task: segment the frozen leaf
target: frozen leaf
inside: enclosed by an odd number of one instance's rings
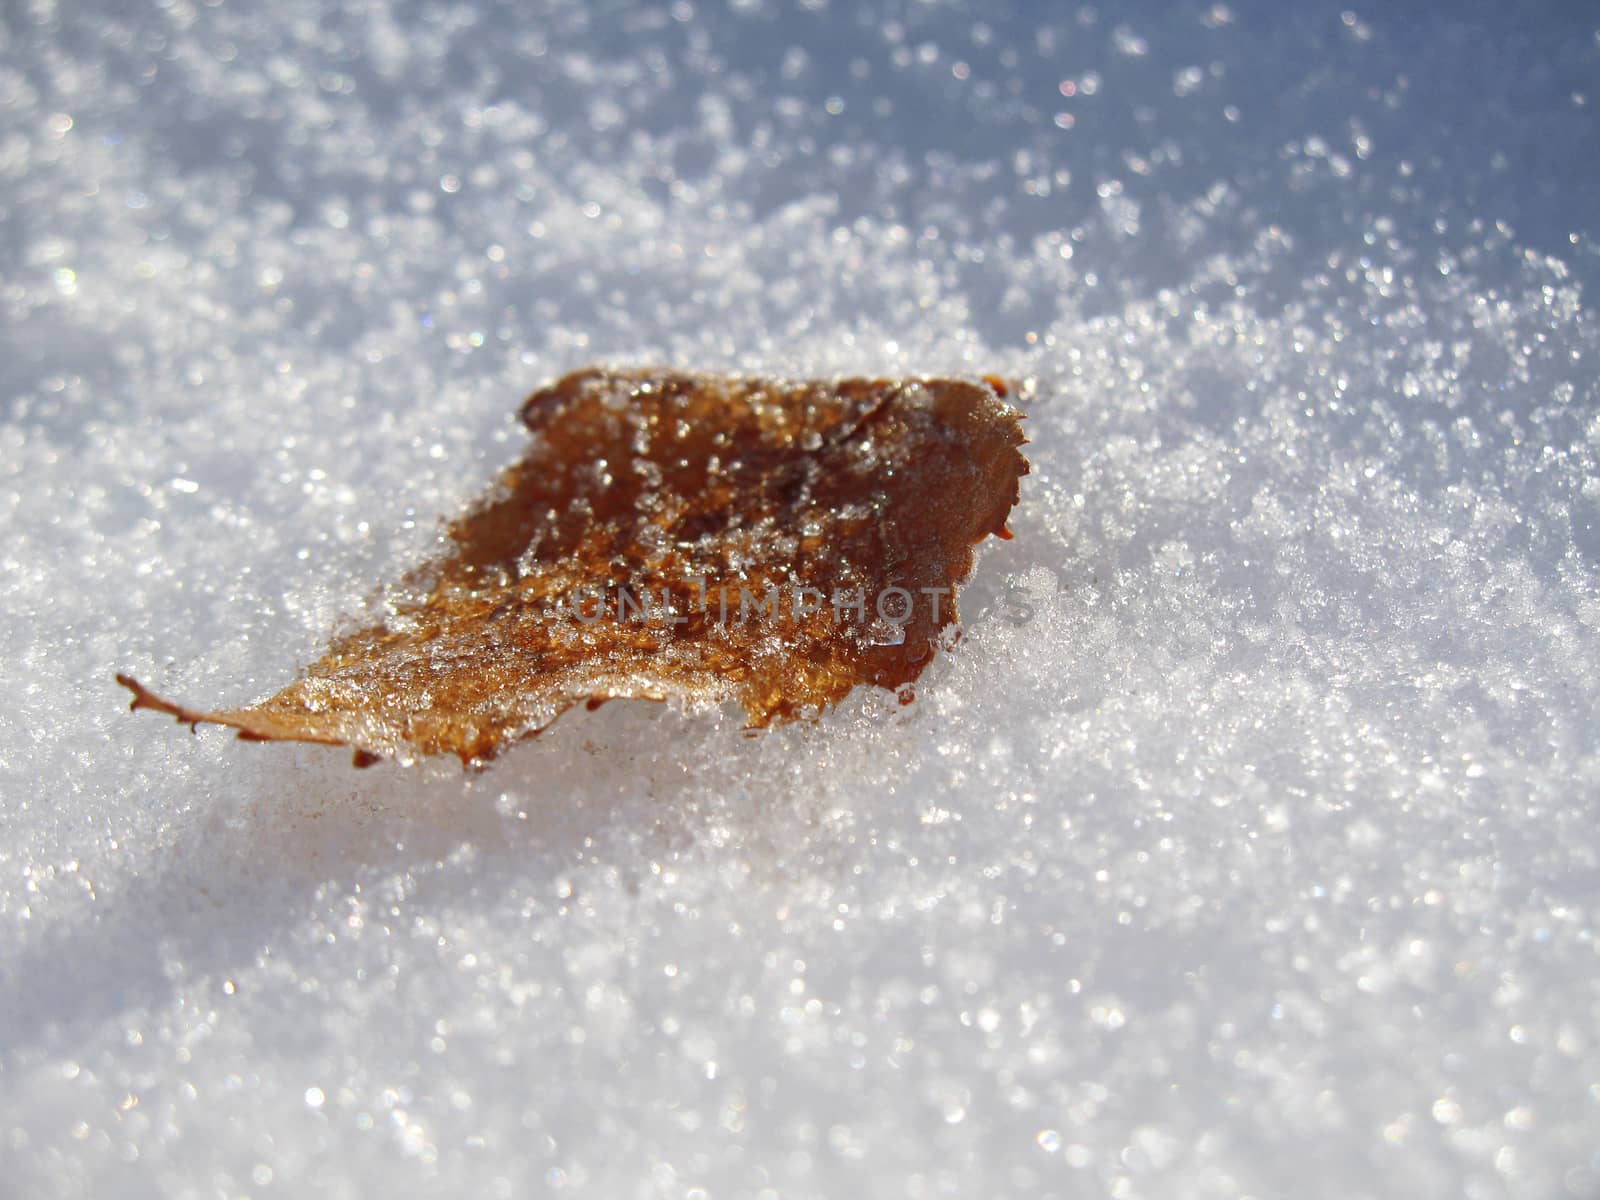
[[[970,573],[975,542],[1005,530],[1026,465],[1018,414],[1003,401],[1003,383],[945,380],[786,382],[648,370],[577,372],[532,395],[521,410],[533,444],[483,501],[449,529],[449,553],[407,578],[386,622],[339,638],[294,684],[250,707],[202,711],[167,702],[124,675],[135,707],[237,728],[242,738],[348,745],[361,765],[383,756],[452,753],[472,765],[544,727],[575,702],[641,697],[699,707],[733,699],[754,727],[819,712],[863,682],[899,690],[919,676],[957,615],[953,588]]]

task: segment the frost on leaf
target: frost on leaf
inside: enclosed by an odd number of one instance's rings
[[[622,698],[673,699],[691,708],[735,700],[755,727],[820,711],[863,682],[898,689],[919,676],[957,615],[953,588],[971,572],[974,545],[988,534],[1003,536],[1026,467],[1017,412],[1003,401],[1003,383],[946,380],[787,382],[660,371],[591,369],[569,375],[527,399],[520,415],[533,434],[529,450],[482,502],[450,528],[446,554],[406,579],[385,622],[339,638],[297,681],[250,707],[202,711],[167,702],[124,675],[134,707],[166,712],[182,722],[227,724],[250,740],[291,740],[351,746],[361,766],[383,756],[454,753],[468,764],[481,764],[516,739],[536,733],[574,703]]]

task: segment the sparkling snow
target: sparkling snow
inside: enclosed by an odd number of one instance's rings
[[[1124,1197],[1600,1196],[1600,656],[1599,17],[1580,6],[1449,3],[1396,15],[1326,6],[684,0],[654,5],[14,0],[0,16],[0,1194],[62,1196]],[[575,714],[476,777],[447,764],[353,772],[343,751],[248,744],[126,711],[116,669],[194,703],[244,702],[283,684],[521,448],[514,409],[532,387],[592,361],[808,373],[1000,373],[1036,379],[1022,504],[963,596],[966,637],[923,676],[914,706],[862,690],[819,724],[743,738],[737,717],[622,704]]]

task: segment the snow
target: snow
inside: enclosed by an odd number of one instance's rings
[[[665,5],[28,3],[0,17],[0,1166],[13,1195],[937,1196],[1584,1196],[1600,1194],[1600,995],[1596,983],[1600,770],[1600,401],[1594,309],[1600,22],[1577,6],[1439,5],[1392,16],[1319,5],[1063,6],[681,0]],[[571,715],[479,776],[445,765],[353,771],[343,751],[246,744],[126,711],[115,670],[194,703],[244,702],[282,685],[521,450],[516,405],[531,388],[591,361],[793,373],[998,373],[1035,379],[1022,505],[962,596],[965,638],[925,673],[911,707],[863,690],[821,722],[745,739],[733,711],[691,717],[645,704]]]

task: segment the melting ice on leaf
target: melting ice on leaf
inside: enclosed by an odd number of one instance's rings
[[[479,764],[514,740],[539,732],[569,706],[618,698],[675,699],[693,707],[735,699],[756,728],[833,706],[860,682],[898,689],[918,677],[957,615],[953,588],[971,571],[974,545],[988,534],[1003,536],[1026,467],[1018,413],[1004,402],[1005,385],[940,379],[791,382],[663,371],[591,369],[571,374],[528,398],[520,414],[533,435],[529,449],[479,504],[450,528],[447,553],[411,576],[390,620],[339,638],[295,682],[252,706],[204,711],[170,703],[123,675],[135,708],[151,708],[186,722],[231,725],[249,740],[290,740],[351,746],[361,766],[383,756],[450,753]]]

